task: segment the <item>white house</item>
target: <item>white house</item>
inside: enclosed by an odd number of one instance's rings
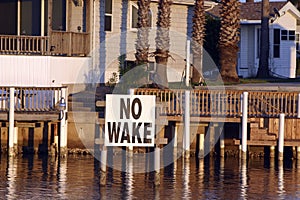
[[[273,76],[295,78],[296,74],[296,59],[299,43],[299,29],[298,24],[300,24],[300,13],[294,5],[289,2],[283,1],[281,2],[270,2],[269,41],[270,52],[269,57],[269,70]],[[237,72],[239,76],[246,78],[256,76],[259,64],[259,50],[260,40],[261,18],[261,2],[247,2],[245,3],[241,3],[241,12],[240,21],[241,19],[240,37]],[[219,16],[219,12],[220,6],[216,6],[209,13],[217,17]]]
[[[270,2],[270,6],[271,16],[269,24],[270,52],[269,57],[269,67],[270,71],[273,76],[295,78],[296,74],[296,60],[299,43],[299,30],[297,25],[300,23],[300,13],[292,3],[288,2]],[[261,2],[257,2],[253,3],[242,3],[241,10],[241,32],[240,51],[238,59],[238,75],[244,77],[254,77],[256,76],[259,64],[259,51],[261,20],[260,21],[261,6]]]

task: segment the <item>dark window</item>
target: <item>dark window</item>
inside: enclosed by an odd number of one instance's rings
[[[299,51],[299,34],[296,34],[296,50]]]
[[[281,30],[281,40],[287,40],[288,35],[288,31],[286,30]]]
[[[138,24],[137,26],[138,20],[138,7],[136,5],[132,5],[131,8],[131,28],[138,28]],[[149,9],[149,27],[152,27],[152,13]]]
[[[295,31],[293,30],[289,30],[289,40],[295,41]]]
[[[105,0],[105,28],[104,26],[105,30],[106,31],[112,31],[112,0]]]
[[[280,29],[274,29],[273,45],[273,54],[274,58],[279,58],[280,56]]]
[[[260,29],[257,29],[257,42],[256,40],[257,44],[257,56],[256,54],[257,58],[259,58],[260,54],[260,37],[261,37],[260,33]]]

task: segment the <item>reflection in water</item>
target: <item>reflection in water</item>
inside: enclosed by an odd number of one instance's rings
[[[66,184],[68,180],[67,179],[67,158],[61,158],[63,159],[58,159],[58,175],[57,173],[58,181],[58,187],[59,197],[63,199],[67,198],[66,197]]]
[[[240,169],[241,179],[241,198],[243,199],[247,199],[247,186],[248,188],[247,181],[247,163],[246,159],[241,159]]]
[[[99,171],[99,161],[90,156],[69,156],[68,159],[57,159],[45,157],[32,156],[12,158],[8,158],[3,156],[0,161],[0,197],[6,197],[6,199],[110,199],[253,199],[257,198],[280,199],[295,199],[300,198],[300,185],[299,181],[300,171],[300,162],[289,164],[283,163],[273,159],[268,160],[260,159],[250,159],[246,162],[241,162],[235,158],[219,159],[211,157],[206,159],[194,159],[192,158],[188,161],[184,159],[180,159],[161,170],[161,186],[154,186],[154,173],[134,173],[133,163],[140,161],[134,157],[123,162],[127,170],[123,172],[109,168],[107,171],[107,186],[100,186]],[[147,160],[142,160],[143,164]]]
[[[186,199],[190,196],[190,185],[189,181],[190,173],[190,161],[191,160],[187,159],[183,161],[183,181],[184,179],[183,186],[183,198]]]
[[[7,194],[8,199],[12,199],[16,193],[16,189],[17,185],[16,183],[17,171],[17,159],[12,158],[14,157],[9,157],[7,164],[7,181],[8,189],[7,187],[8,192],[8,196]]]
[[[283,200],[285,196],[284,183],[284,176],[283,161],[281,160],[279,161],[278,162],[278,190],[279,198],[280,196]]]

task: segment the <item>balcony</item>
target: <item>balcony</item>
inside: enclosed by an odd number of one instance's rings
[[[47,36],[28,36],[20,35],[22,36],[10,35],[0,35],[0,54],[9,55],[40,55],[63,56],[81,56],[83,57],[88,55],[90,50],[90,46],[89,33],[74,32],[56,31],[51,31],[51,37]]]

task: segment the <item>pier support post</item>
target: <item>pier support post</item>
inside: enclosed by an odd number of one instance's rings
[[[18,127],[14,127],[14,139],[13,137],[14,143],[14,150],[15,154],[16,154],[20,153],[18,151]]]
[[[184,130],[183,147],[185,155],[185,158],[187,158],[187,160],[190,156],[190,91],[186,89],[185,94],[184,112]]]
[[[224,129],[221,127],[219,127],[220,137],[220,157],[225,157],[225,144],[224,137],[225,139],[224,134]]]
[[[297,109],[297,118],[300,118],[300,92],[298,95]]]
[[[68,95],[67,94],[67,88],[62,88],[61,91],[61,100],[59,101],[65,101],[59,103],[65,103],[65,109],[61,111],[61,115],[63,115],[59,118],[61,119],[60,124],[60,156],[63,157],[67,156],[67,109],[68,111],[67,104],[68,104],[67,99]]]
[[[103,145],[100,157],[100,186],[105,186],[106,184],[106,176],[107,160],[107,150],[105,146]]]
[[[133,156],[133,146],[129,146],[128,149],[128,155],[131,159]],[[129,93],[130,95],[134,95],[134,89],[129,89]]]
[[[199,152],[198,157],[199,159],[203,159],[205,157],[204,152],[205,152],[204,148],[205,138],[205,133],[201,133],[203,134],[199,134]]]
[[[9,100],[9,124],[8,145],[8,154],[9,156],[13,156],[15,155],[14,148],[14,112],[15,106],[14,108],[15,102],[15,97],[14,92],[15,94],[15,88],[11,87],[9,90],[10,97]]]
[[[300,146],[296,147],[297,153],[297,160],[300,160],[300,147],[298,147]]]
[[[284,143],[284,137],[285,121],[285,114],[280,114],[279,125],[279,130],[278,147],[278,158],[279,160],[283,160]]]
[[[275,156],[275,146],[270,146],[270,158],[274,158]]]
[[[243,92],[243,96],[242,109],[242,159],[246,159],[247,151],[247,130],[248,112],[248,92]]]
[[[160,185],[160,149],[157,145],[154,150],[154,168],[155,172],[153,173],[155,173],[154,180],[154,185]]]
[[[177,147],[178,145],[177,144],[178,140],[177,142],[178,134],[178,128],[176,124],[176,123],[175,121],[174,130],[173,145],[173,153],[176,159],[177,155],[177,151],[178,151]]]

